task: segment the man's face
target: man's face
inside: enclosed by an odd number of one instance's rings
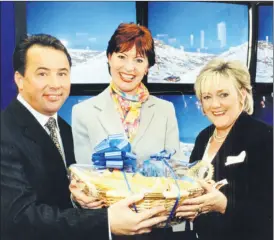
[[[70,69],[69,62],[65,53],[50,47],[46,47],[37,45],[34,45],[28,49],[26,56],[26,62],[25,75],[23,76],[17,72],[15,74],[15,80],[20,93],[27,102],[37,111],[45,115],[51,116],[59,110],[67,98],[70,92]]]

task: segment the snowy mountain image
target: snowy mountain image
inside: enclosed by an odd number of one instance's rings
[[[105,83],[108,83],[110,80],[110,76],[108,71],[107,62],[106,52],[104,51],[81,50],[73,49],[68,49],[72,59],[71,82],[73,84]]]
[[[90,59],[92,59],[97,55],[101,53],[100,51],[96,51],[80,49],[68,49],[69,52],[72,59],[72,66],[75,66],[86,62]]]
[[[207,53],[197,52],[188,52],[181,48],[179,49],[169,45],[164,44],[161,40],[154,39],[155,43],[156,56],[156,65],[151,68],[149,72],[148,81],[150,83],[165,83],[169,82],[174,83],[194,83],[196,77],[200,71],[206,64],[208,62],[214,58],[218,57],[223,58],[229,60],[239,60],[246,64],[247,58],[247,50],[248,46],[247,42],[239,46],[233,47],[219,55]]]
[[[237,59],[246,64],[247,43],[234,47],[233,47],[219,55],[199,52],[187,52],[182,49],[184,48],[178,48],[168,45],[157,39],[154,39],[155,43],[156,59],[156,64],[149,70],[148,83],[194,83],[195,79],[199,72],[206,63],[216,57],[221,57],[225,59]],[[68,49],[69,52],[72,58],[72,62],[71,83],[108,83],[111,78],[108,71],[107,64],[106,51],[81,50],[73,49]]]
[[[257,67],[256,78],[256,82],[273,83],[273,43],[268,42],[264,41],[260,41],[258,42],[257,51]]]

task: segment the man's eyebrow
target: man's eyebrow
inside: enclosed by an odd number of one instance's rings
[[[39,67],[35,70],[37,71],[40,70],[44,70],[48,71],[51,70],[45,67]]]
[[[45,67],[38,67],[36,70],[36,71],[41,70],[50,71],[50,69]],[[56,70],[61,71],[65,71],[69,72],[70,71],[66,68],[60,68]]]
[[[60,71],[64,71],[68,72],[70,71],[66,68],[61,68],[57,70]]]

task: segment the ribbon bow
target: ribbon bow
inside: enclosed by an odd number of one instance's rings
[[[93,165],[100,169],[108,168],[109,169],[118,169],[125,170],[130,172],[134,172],[136,168],[136,155],[130,152],[131,148],[130,144],[125,138],[123,134],[115,134],[109,136],[100,143],[94,148],[95,152],[92,156]]]
[[[115,134],[109,136],[100,143],[95,147],[95,152],[92,156],[92,160],[94,165],[99,169],[106,169],[104,168],[113,169],[120,169],[122,172],[129,191],[132,192],[128,180],[126,176],[125,171],[130,172],[135,172],[136,168],[136,155],[130,152],[131,150],[131,146],[129,142],[125,138],[123,134]],[[133,207],[137,213],[137,210],[135,204],[133,204]]]

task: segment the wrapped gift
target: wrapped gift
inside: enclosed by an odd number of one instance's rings
[[[131,152],[131,148],[130,143],[126,140],[122,134],[114,134],[116,135],[111,135],[106,139],[105,139],[99,144],[94,148],[95,152],[92,156],[92,162],[94,166],[98,169],[119,169],[123,170],[127,172],[136,172],[136,155]]]

